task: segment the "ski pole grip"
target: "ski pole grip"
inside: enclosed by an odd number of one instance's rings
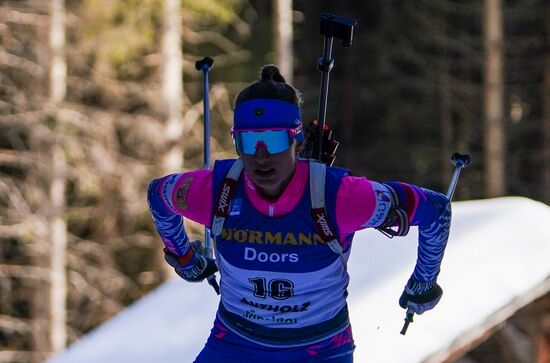
[[[451,160],[455,168],[453,175],[452,180],[449,186],[446,196],[451,201],[453,197],[455,189],[457,184],[461,169],[466,167],[470,164],[471,160],[468,154],[460,154],[456,152],[451,156]]]
[[[212,58],[208,57],[205,57],[201,59],[197,61],[196,60],[195,66],[196,70],[200,71],[207,72],[211,69],[214,63],[214,61]]]
[[[467,154],[461,154],[457,152],[456,152],[451,156],[451,160],[453,164],[457,167],[462,168],[469,166],[471,161],[470,156]]]

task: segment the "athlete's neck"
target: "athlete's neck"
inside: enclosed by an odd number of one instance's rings
[[[296,165],[297,164],[293,163],[292,168],[292,172],[290,173],[283,179],[274,183],[270,186],[259,187],[258,185],[254,185],[256,189],[262,198],[268,201],[273,202],[277,201],[283,193],[289,184],[293,177],[295,173],[296,169]]]

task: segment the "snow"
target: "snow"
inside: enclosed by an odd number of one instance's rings
[[[356,234],[349,264],[351,279],[348,298],[356,348],[354,359],[358,362],[420,362],[432,357],[437,353],[479,331],[481,325],[496,321],[499,312],[505,315],[506,307],[515,302],[518,307],[530,301],[525,296],[531,291],[548,291],[550,272],[550,229],[543,228],[550,222],[550,206],[517,196],[493,199],[453,203],[453,218],[451,234],[439,278],[445,294],[436,309],[415,317],[405,336],[399,334],[404,321],[405,311],[398,306],[398,299],[413,268],[416,257],[417,231],[413,228],[407,237],[390,239],[375,230],[365,230]],[[188,284],[176,277],[158,288],[85,336],[62,353],[50,359],[46,363],[135,363],[192,362],[205,343],[215,315],[218,300],[209,284]]]

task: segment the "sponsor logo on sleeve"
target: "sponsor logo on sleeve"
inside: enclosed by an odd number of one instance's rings
[[[169,207],[173,212],[176,212],[172,199],[172,193],[178,179],[179,175],[180,174],[173,174],[166,177],[165,178],[163,182],[161,191],[162,193],[162,198]]]
[[[175,202],[177,206],[180,210],[186,210],[188,207],[188,203],[187,198],[189,190],[190,185],[193,181],[193,177],[189,177],[185,179],[184,179],[180,185],[179,185],[175,195]]]
[[[389,192],[385,186],[379,183],[371,182],[376,198],[376,203],[375,207],[371,216],[363,225],[363,227],[376,227],[382,224],[388,213],[391,207],[391,200]]]

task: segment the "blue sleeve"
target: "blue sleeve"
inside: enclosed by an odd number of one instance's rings
[[[451,204],[445,195],[429,190],[424,189],[427,200],[417,212],[423,214],[431,216],[424,220],[419,216],[423,223],[419,223],[419,236],[418,257],[414,272],[413,277],[419,281],[435,281],[440,271],[440,268],[450,231],[451,217]]]
[[[387,183],[397,192],[401,207],[407,211],[412,225],[418,226],[419,233],[418,242],[418,251],[417,260],[412,277],[419,281],[435,281],[440,271],[440,268],[450,231],[451,217],[451,203],[444,194],[433,191],[408,184],[396,182]]]
[[[184,224],[183,217],[170,210],[162,199],[162,189],[165,180],[163,178],[157,179],[150,182],[147,195],[148,204],[152,216],[153,222],[164,244],[169,251],[179,256],[186,256],[190,251],[190,245],[188,237],[184,228]]]

